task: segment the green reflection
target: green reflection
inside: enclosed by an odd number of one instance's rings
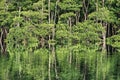
[[[77,45],[73,45],[72,47],[57,45],[56,46],[55,53],[55,57],[54,54],[52,52],[44,48],[38,49],[31,53],[25,52],[27,53],[15,53],[14,56],[8,58],[6,57],[1,57],[0,60],[1,61],[0,66],[1,66],[0,73],[0,80],[48,80],[49,66],[48,67],[49,61],[49,56],[51,59],[50,64],[51,66],[50,71],[52,80],[56,80],[56,75],[57,77],[57,79],[62,80],[120,80],[120,64],[119,62],[120,58],[120,54],[118,53],[114,53],[114,55],[106,55],[108,54],[101,52],[103,51],[98,51],[98,48],[88,47],[78,44]],[[70,51],[71,51],[72,58],[71,56],[71,63],[70,60]],[[72,50],[69,50],[70,49]],[[48,55],[49,54],[51,55]]]

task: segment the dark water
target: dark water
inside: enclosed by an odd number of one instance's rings
[[[120,53],[118,52],[111,55],[109,55],[105,52],[97,50],[96,48],[92,48],[82,47],[78,45],[79,46],[73,46],[68,48],[67,46],[59,46],[55,48],[55,51],[50,51],[46,49],[40,49],[36,50],[33,52],[21,52],[11,53],[9,58],[4,56],[0,58],[0,80],[49,80],[49,76],[51,80],[120,80]]]

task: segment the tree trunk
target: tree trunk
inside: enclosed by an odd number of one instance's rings
[[[102,5],[104,8],[104,0],[102,0]]]
[[[69,34],[70,32],[69,37],[69,51],[70,49],[69,53],[70,51],[69,58],[69,62],[71,66],[72,60],[72,56],[71,43],[72,43],[70,35],[71,37],[72,33],[72,27],[71,16],[69,19]]]
[[[58,80],[58,75],[57,66],[56,55],[55,51],[55,47],[56,46],[52,45],[52,51],[54,62],[55,75],[56,80]]]
[[[21,7],[19,7],[18,13],[19,11],[18,16],[19,18],[21,14]],[[18,27],[20,27],[20,23],[18,21],[17,26]]]
[[[79,22],[80,14],[81,13],[77,11],[76,14],[76,24]]]
[[[103,38],[103,42],[102,51],[104,52],[105,51],[106,53],[106,33],[107,27],[107,23],[103,23],[104,31],[102,33]]]
[[[40,42],[41,44],[42,49],[43,48],[45,44],[45,40],[44,37],[42,37]]]
[[[83,10],[84,16],[84,20],[87,20],[88,10],[89,4],[89,0],[88,1],[86,4],[86,0],[83,0]]]
[[[1,52],[2,55],[3,51],[3,46],[2,39],[3,41],[2,37],[3,39],[2,35],[3,37],[3,31],[1,27],[1,33],[0,40]]]
[[[48,43],[49,45],[49,64],[48,68],[49,66],[48,72],[48,76],[49,78],[47,79],[51,80],[51,56],[50,47],[50,43]],[[48,15],[49,19],[48,17],[49,21],[49,25],[50,23],[50,0],[48,2],[48,7],[49,17]],[[49,42],[50,40],[50,33],[49,35]],[[50,30],[50,29],[49,28],[49,30]]]
[[[6,54],[6,45],[5,40],[7,36],[7,29],[4,27],[2,28],[1,29],[0,41],[1,53],[2,54]]]

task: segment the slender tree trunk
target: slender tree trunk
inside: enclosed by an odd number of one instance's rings
[[[42,0],[42,17],[43,15],[44,14],[43,10],[44,12],[44,5],[43,7],[44,3],[43,0]],[[42,22],[43,21],[43,17],[42,18]]]
[[[42,49],[43,48],[45,44],[45,40],[43,36],[42,37],[40,41]],[[42,11],[42,17],[43,15],[44,17],[43,13],[44,15],[44,1],[42,0],[42,10],[38,10],[41,11]],[[42,18],[41,23],[43,22],[43,16]]]
[[[106,51],[106,31],[104,32],[102,32],[103,40],[103,42],[102,51]],[[105,26],[105,28],[106,28],[106,27]]]
[[[5,40],[7,36],[7,28],[4,26],[0,26],[3,28],[0,28],[1,29],[0,38],[0,42],[1,54],[6,54],[6,45]],[[4,7],[4,11],[7,12],[8,10],[8,5],[5,0]]]
[[[21,14],[21,7],[19,7],[18,13],[19,11],[18,16],[19,18]],[[17,26],[18,27],[20,27],[20,23],[18,21]]]
[[[103,42],[102,49],[102,53],[106,53],[106,40],[107,28],[107,22],[103,22],[101,19],[101,24],[103,25],[104,31],[102,32]],[[102,80],[106,80],[105,79],[106,74],[103,69],[102,72]],[[103,57],[105,57],[105,54],[101,54],[101,58],[100,61],[101,63],[99,64],[103,65]],[[104,0],[102,0],[102,7],[104,7]],[[102,67],[100,68],[102,69]]]
[[[102,5],[104,8],[104,2],[106,1],[102,0]]]
[[[96,59],[97,57],[96,61],[97,59],[96,64],[96,80],[98,80],[98,73],[99,75],[98,68],[99,68],[98,65],[99,67],[98,61],[99,57],[98,59],[98,54],[96,54]],[[96,6],[96,10],[97,12],[99,8],[98,5],[98,0],[97,0],[95,4]],[[98,23],[98,18],[96,18],[96,22]]]
[[[50,57],[51,57],[49,52],[49,64],[48,74],[49,80],[51,80],[51,58]]]
[[[103,25],[105,32],[104,30],[102,34],[103,38],[103,44],[102,51],[106,51],[106,37],[107,27],[107,23],[103,23]],[[102,0],[102,7],[104,7],[104,0]]]
[[[98,80],[98,64],[99,66],[98,61],[99,63],[98,58],[98,54],[96,54],[96,76],[95,80]]]
[[[105,22],[102,23],[105,31],[104,30],[102,34],[103,38],[103,44],[102,51],[106,51],[106,37],[107,27],[107,23],[106,22],[104,23]],[[102,0],[102,7],[104,7],[104,0]]]
[[[8,34],[7,29],[8,28],[4,28],[4,36],[3,34],[4,38],[3,42],[4,44],[4,54],[8,53],[6,51],[6,44],[5,40],[7,36],[7,32]]]
[[[87,0],[88,1],[86,5],[86,1],[86,0],[83,0],[83,10],[84,16],[84,20],[87,20],[88,10],[89,4],[89,0]]]
[[[7,29],[4,27],[2,28],[1,29],[0,42],[1,54],[6,54],[6,45],[5,40],[7,36]]]
[[[53,44],[52,47],[52,52],[54,59],[54,63],[55,67],[54,65],[55,69],[55,74],[56,80],[60,79],[59,78],[58,75],[57,66],[56,53],[55,48],[55,44]],[[56,3],[54,15],[54,25],[52,29],[52,40],[55,40],[55,32],[56,20],[56,15],[57,9],[57,5],[59,1],[60,0],[57,0]]]
[[[69,54],[70,58],[69,56],[69,62],[71,66],[72,60],[72,56],[71,43],[71,37],[69,37],[69,44],[70,56]],[[71,16],[69,19],[69,31],[70,35],[69,36],[73,35],[72,34],[72,27]]]
[[[1,52],[2,55],[3,51],[3,44],[2,42],[3,38],[2,40],[3,36],[3,31],[1,27],[1,33],[0,40]]]
[[[58,80],[58,75],[57,66],[56,55],[55,51],[55,47],[56,46],[52,45],[52,52],[54,60],[54,63],[55,75],[56,80]]]
[[[79,22],[80,14],[81,13],[77,11],[76,14],[76,24]]]
[[[42,49],[43,48],[45,44],[45,40],[44,37],[42,37],[40,42],[41,44]]]
[[[49,44],[49,65],[48,72],[48,76],[49,78],[47,79],[51,80],[51,60],[50,47],[50,42]],[[50,23],[50,0],[48,2],[48,7],[49,17],[48,15],[49,19],[48,17],[49,21],[49,25]],[[49,36],[49,42],[50,40],[50,34]],[[49,30],[50,30],[50,29],[49,28]]]

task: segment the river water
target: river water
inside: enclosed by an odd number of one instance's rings
[[[51,80],[49,79],[54,80],[120,80],[120,53],[118,52],[113,53],[110,55],[107,54],[107,53],[100,50],[97,49],[99,48],[92,48],[77,46],[67,47],[69,46],[56,46],[54,50],[50,50],[50,51],[45,48],[38,49],[32,52],[27,52],[29,51],[23,52],[18,52],[10,54],[10,56],[9,57],[1,56],[0,61],[0,80]]]

